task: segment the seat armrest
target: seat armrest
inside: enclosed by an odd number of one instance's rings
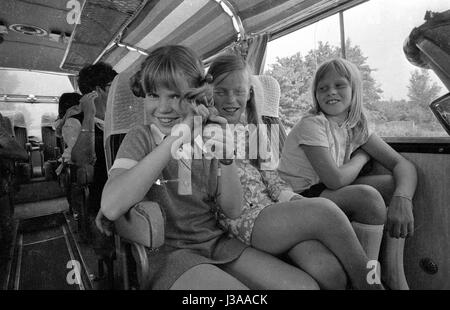
[[[26,143],[25,144],[26,151],[30,153],[31,151],[32,153],[32,147],[31,143],[28,142]]]
[[[133,207],[124,215],[115,221],[115,229],[117,234],[121,237],[129,241],[134,242],[149,248],[156,248],[162,246],[164,242],[164,219],[160,208],[157,203],[149,201],[143,201],[138,203]]]

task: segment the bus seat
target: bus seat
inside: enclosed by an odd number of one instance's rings
[[[56,114],[52,113],[44,113],[41,117],[41,133],[43,146],[44,164],[44,175],[46,180],[57,180],[56,169],[58,166],[58,162],[57,160],[60,156],[60,148],[58,145],[54,124],[56,120]]]
[[[0,137],[0,155],[3,159],[26,160],[27,158],[25,150],[21,146],[14,138],[12,127],[10,119],[2,116],[2,113],[0,113],[0,130],[1,128]]]
[[[125,289],[130,288],[130,282],[142,289],[149,287],[148,265],[149,263],[146,248],[154,249],[160,247],[164,241],[164,220],[158,204],[147,201],[142,201],[134,206],[123,216],[115,221],[116,266],[118,271],[116,280],[122,282]],[[135,97],[130,88],[130,77],[135,73],[131,70],[120,73],[114,80],[109,91],[105,117],[105,150],[107,169],[111,167],[123,138],[130,129],[141,124],[145,124],[144,98]],[[135,266],[136,272],[136,279],[129,279],[130,271],[130,266]]]
[[[450,92],[450,25],[448,21],[450,18],[450,10],[439,13],[435,13],[428,11],[425,16],[426,22],[420,26],[413,29],[405,41],[403,49],[407,59],[414,65],[419,67],[433,70]]]
[[[53,125],[56,119],[56,115],[52,113],[44,113],[41,118],[41,127],[42,141],[44,145],[44,161],[53,160],[58,157],[60,151],[57,145],[55,129],[54,129]]]
[[[31,177],[40,177],[44,175],[44,156],[43,149],[44,151],[44,146],[42,142],[38,140],[38,138],[33,136],[29,136],[28,141],[25,145],[26,150],[28,153],[30,169],[31,169]]]
[[[23,113],[19,111],[2,111],[3,116],[9,119],[14,133],[14,136],[17,142],[25,149],[26,147],[26,143],[28,142],[27,129],[25,119]]]
[[[28,136],[26,121],[23,113],[19,111],[3,111],[3,115],[9,118],[12,124],[15,139],[28,153],[28,161],[30,170],[29,174],[31,177],[36,176],[42,176],[44,169],[43,164],[44,166],[43,144],[35,138]]]
[[[277,125],[279,130],[279,153],[280,155],[287,135],[284,126],[283,126],[279,117],[279,108],[281,92],[279,83],[276,79],[268,75],[253,75],[251,78],[251,85],[253,88],[258,111],[262,118],[262,120],[269,128],[273,125]]]
[[[14,111],[10,110],[8,111],[2,111],[3,117],[4,126],[11,134],[23,150],[27,150],[27,145],[28,141],[27,130],[23,113],[19,111]],[[25,183],[29,182],[32,175],[32,170],[31,157],[29,152],[28,155],[28,163],[22,162],[16,163],[17,181],[20,183]]]
[[[123,136],[133,127],[139,124],[144,124],[144,109],[143,98],[135,97],[130,88],[129,81],[133,71],[124,71],[113,81],[108,96],[107,108],[105,114],[105,146],[109,146],[111,143],[110,138],[117,139],[118,136],[123,135]],[[105,147],[105,152],[107,167],[111,167],[113,162],[111,150],[109,147]],[[121,141],[115,141],[119,142],[119,146]]]
[[[28,157],[25,151],[14,138],[11,121],[0,113],[0,245],[4,246],[10,243],[12,235],[12,220],[14,212],[14,193],[17,188],[17,161],[22,160],[26,161]]]
[[[1,111],[2,114],[0,114],[1,115],[3,115],[1,118],[0,122],[0,126],[12,137],[14,137],[14,131],[11,119],[7,116],[7,111]]]

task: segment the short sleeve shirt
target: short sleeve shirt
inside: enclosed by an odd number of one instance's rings
[[[320,182],[320,179],[307,157],[301,146],[303,145],[324,147],[328,148],[331,156],[338,167],[341,166],[349,160],[352,152],[362,145],[366,143],[371,133],[369,133],[360,138],[355,141],[352,140],[352,130],[344,126],[339,126],[336,122],[328,120],[323,113],[319,113],[305,116],[298,122],[290,132],[285,141],[278,170],[281,177],[289,183],[293,187],[294,191],[299,193]]]
[[[207,251],[213,241],[224,233],[217,225],[214,210],[209,201],[208,185],[211,161],[203,159],[192,159],[192,166],[192,186],[192,195],[178,195],[178,182],[169,182],[162,184],[153,184],[147,194],[148,199],[159,203],[166,221],[165,231],[166,243],[176,248],[205,247],[201,250]],[[150,126],[140,126],[131,130],[124,139],[120,147],[114,164],[112,168],[122,168],[129,169],[135,165],[156,147],[156,142]],[[162,172],[160,179],[167,180],[176,180],[178,176],[178,161],[172,158]]]

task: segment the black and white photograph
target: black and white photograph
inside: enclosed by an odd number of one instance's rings
[[[450,291],[450,1],[442,0],[0,0],[0,297],[3,291],[167,291],[162,295],[148,295],[173,306],[226,307],[245,305],[277,306],[283,301],[296,302],[308,293],[298,291],[379,290],[376,298],[399,291]]]

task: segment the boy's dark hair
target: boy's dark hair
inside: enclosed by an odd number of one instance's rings
[[[105,90],[107,84],[111,82],[118,73],[113,69],[111,65],[103,62],[100,62],[93,65],[89,65],[82,68],[79,73],[78,78],[78,85],[80,90],[83,95],[91,92],[95,90],[96,86],[98,86]]]
[[[74,93],[64,93],[60,96],[59,100],[58,113],[58,119],[62,119],[66,113],[67,110],[71,107],[79,104],[79,100],[81,99],[82,95],[78,93],[72,92]]]

